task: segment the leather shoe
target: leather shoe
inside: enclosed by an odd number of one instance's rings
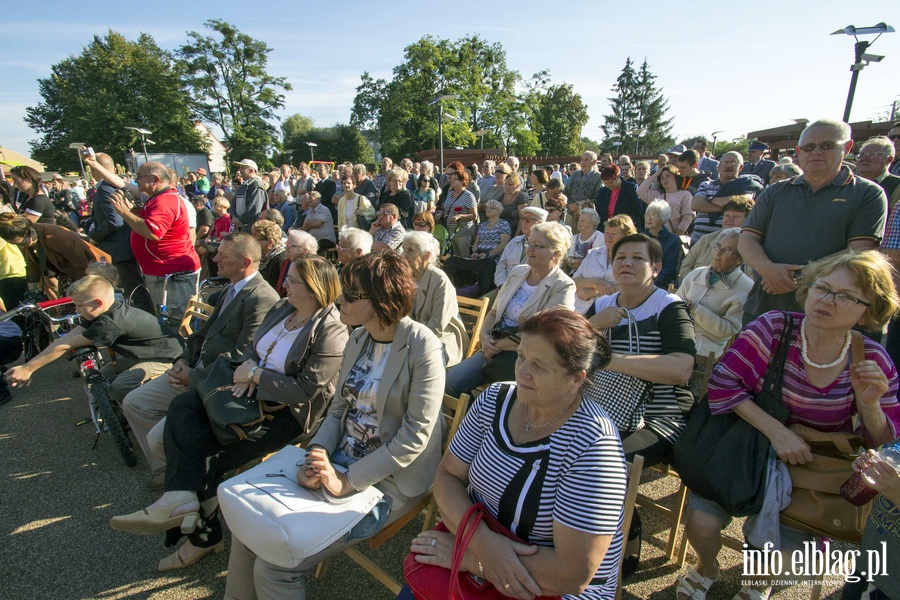
[[[225,549],[224,540],[220,540],[216,545],[204,548],[198,548],[199,551],[187,561],[183,560],[180,554],[180,547],[172,554],[160,560],[158,567],[158,572],[164,572],[188,567],[194,564],[207,555],[211,553],[220,553]]]
[[[163,489],[165,485],[165,471],[163,471],[151,479],[147,481],[145,485],[145,489],[149,491],[158,491]]]
[[[110,520],[110,526],[116,530],[145,535],[156,535],[175,527],[180,527],[183,534],[192,533],[199,520],[199,512],[195,511],[172,516],[172,511],[186,503],[180,502],[154,508],[147,508],[125,515],[114,516]]]

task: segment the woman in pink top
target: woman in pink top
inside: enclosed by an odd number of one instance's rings
[[[671,207],[671,215],[665,226],[670,232],[680,236],[686,234],[695,216],[691,208],[692,196],[690,190],[679,190],[676,176],[678,172],[676,168],[667,164],[643,181],[637,190],[638,195],[648,206],[653,200],[660,199],[666,201]],[[654,181],[658,181],[661,190],[650,190]]]
[[[803,464],[812,460],[811,448],[787,426],[797,423],[822,431],[863,433],[873,447],[894,440],[900,430],[897,371],[884,348],[870,339],[865,338],[865,359],[851,366],[850,347],[851,329],[856,326],[878,331],[897,311],[900,304],[892,279],[890,265],[880,252],[845,253],[810,264],[804,269],[797,296],[805,314],[793,313],[795,325],[786,357],[782,387],[782,402],[791,413],[785,426],[751,400],[761,391],[767,367],[787,324],[783,312],[768,312],[751,322],[717,365],[710,380],[708,398],[713,415],[733,411],[766,435],[779,459],[789,464]],[[721,546],[721,531],[730,519],[721,506],[692,493],[686,520],[686,534],[698,556],[698,565],[678,579],[677,598],[699,600],[720,576],[716,556]],[[781,550],[786,553],[802,547],[813,535],[781,525]],[[744,587],[735,598],[754,600],[768,598],[767,587]],[[853,427],[852,417],[859,416],[857,427]]]

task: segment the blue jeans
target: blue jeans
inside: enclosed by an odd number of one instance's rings
[[[391,501],[388,496],[384,496],[370,512],[345,535],[344,541],[348,542],[362,539],[366,539],[375,535],[384,527],[391,513]],[[333,464],[347,468],[357,460],[350,457],[338,450],[334,452],[330,458]]]
[[[416,600],[411,590],[406,583],[401,589],[399,593],[396,598],[396,600]]]
[[[446,378],[445,389],[446,394],[459,398],[461,394],[470,394],[472,390],[487,382],[487,378],[483,374],[482,369],[487,361],[480,350],[470,357],[464,360],[448,370]]]

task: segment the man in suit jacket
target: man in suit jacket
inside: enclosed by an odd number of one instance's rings
[[[251,341],[267,312],[279,299],[278,294],[258,273],[261,252],[259,244],[251,235],[244,233],[231,233],[223,239],[215,259],[221,276],[229,278],[231,284],[220,294],[213,313],[200,329],[188,338],[184,353],[165,375],[150,381],[127,395],[123,402],[124,413],[152,469],[161,468],[165,464],[161,450],[163,426],[168,407],[174,397],[190,388],[194,389],[203,378],[206,370],[220,354],[236,360]]]
[[[258,171],[257,164],[251,158],[232,163],[238,166],[243,180],[242,186],[235,191],[235,197],[229,209],[235,229],[248,232],[263,211],[269,208],[267,200],[267,193],[257,175]]]

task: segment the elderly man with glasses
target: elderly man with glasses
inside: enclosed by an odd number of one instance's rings
[[[496,180],[494,176],[495,164],[493,160],[484,160],[482,167],[482,176],[478,178],[477,183],[480,191],[480,195],[483,199],[487,191],[496,184]]]
[[[896,156],[894,144],[888,137],[874,137],[865,142],[859,152],[857,162],[857,175],[879,184],[885,192],[888,199],[889,213],[893,210],[900,196],[900,176],[890,174],[889,167]]]
[[[770,310],[802,311],[794,295],[799,274],[807,263],[846,250],[869,250],[877,247],[884,231],[887,203],[884,192],[877,184],[856,176],[842,163],[853,144],[850,125],[839,121],[823,119],[809,124],[801,134],[797,148],[798,162],[804,173],[791,181],[768,187],[757,198],[755,206],[743,228],[738,248],[739,252],[754,271],[754,285],[745,307],[743,324]]]
[[[718,172],[719,162],[713,158],[707,157],[706,154],[708,147],[708,141],[703,136],[695,140],[692,146],[692,149],[699,153],[700,159],[698,166],[698,170],[708,172],[711,174],[711,179],[718,179]]]
[[[374,237],[373,251],[388,250],[397,250],[402,243],[405,232],[405,228],[399,222],[399,210],[394,204],[386,203],[381,206],[376,214],[376,221],[371,225],[370,234]]]

